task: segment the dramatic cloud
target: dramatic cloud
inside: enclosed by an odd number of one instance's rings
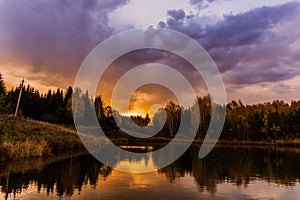
[[[175,10],[170,10],[168,11],[168,15],[172,17],[172,19],[179,21],[177,20],[183,20],[185,17],[185,13],[183,9],[176,10],[174,9]]]
[[[210,3],[217,1],[218,0],[191,0],[189,1],[191,5],[195,6],[200,9],[202,9],[208,7]]]
[[[260,91],[267,91],[259,100],[268,99],[263,96],[274,95],[270,98],[277,98],[280,93],[285,92],[284,96],[295,97],[290,94],[296,94],[299,89],[298,81],[288,82],[292,80],[299,80],[300,74],[300,31],[299,27],[300,11],[300,1],[269,0],[260,1],[218,0],[177,0],[161,1],[157,0],[153,2],[136,0],[45,0],[25,0],[21,2],[17,0],[0,0],[0,72],[4,73],[4,78],[10,79],[13,86],[19,83],[19,79],[24,76],[28,82],[40,88],[59,87],[64,88],[72,84],[76,73],[83,59],[96,45],[118,31],[135,27],[147,27],[158,22],[158,26],[175,30],[187,34],[204,46],[216,63],[222,74],[230,98],[240,98],[241,95],[250,100],[245,91],[251,91],[251,95],[259,94]],[[121,75],[134,66],[151,62],[156,62],[171,66],[187,77],[194,84],[204,88],[203,84],[187,62],[175,55],[163,51],[146,50],[133,52],[115,61],[103,81],[111,88]],[[141,92],[146,95],[146,90]],[[268,90],[264,89],[269,86]]]
[[[235,15],[231,15],[225,16],[224,20],[212,26],[206,27],[206,33],[207,37],[201,42],[207,42],[204,44],[208,49],[219,47],[227,47],[247,45],[255,44],[262,36],[267,30],[273,27],[280,22],[282,23],[285,21],[293,19],[299,11],[299,2],[292,2],[284,5],[272,7],[264,7],[253,10],[246,13]]]
[[[299,54],[299,48],[295,48],[295,44],[299,44],[299,32],[295,27],[299,24],[300,10],[300,2],[291,2],[278,6],[257,8],[247,12],[235,15],[227,15],[220,21],[214,24],[203,26],[195,20],[200,16],[187,15],[181,10],[172,10],[168,12],[168,17],[166,22],[160,22],[159,26],[164,26],[184,33],[195,39],[207,49],[223,74],[226,81],[230,83],[239,84],[251,84],[263,82],[269,82],[285,80],[295,76],[300,75]],[[285,36],[288,32],[288,37]]]
[[[112,33],[112,29],[108,25],[108,13],[127,2],[127,0],[112,0],[108,1],[88,0],[78,0],[80,1],[66,0],[62,1],[58,0],[25,0],[21,2],[14,0],[9,1],[0,1],[0,61],[3,69],[20,77],[25,75],[18,72],[18,68],[28,68],[28,73],[26,77],[40,74],[40,81],[47,85],[60,86],[66,84],[72,84],[72,80],[81,62],[87,54],[93,47]],[[70,83],[65,83],[67,78]]]
[[[128,71],[133,68],[137,66],[142,65],[149,63],[159,63],[164,65],[169,66],[175,69],[185,77],[191,84],[193,88],[195,88],[198,95],[206,95],[207,93],[206,86],[203,81],[201,75],[184,59],[172,53],[166,51],[153,49],[144,49],[140,50],[132,51],[120,57],[113,62],[106,70],[101,79],[98,89],[98,93],[100,93],[105,101],[109,103],[115,85],[122,76]],[[140,96],[137,98],[132,98],[131,100],[132,108],[139,104],[143,101],[144,102],[143,107],[148,109],[147,106],[150,106],[149,102],[154,103],[161,103],[165,104],[168,100],[175,100],[165,89],[154,84],[151,84],[138,91],[137,90],[138,94],[146,94],[148,91],[148,95]],[[158,76],[165,74],[162,70],[160,75],[147,72],[141,75],[135,79],[139,79],[144,76]],[[166,77],[167,79],[172,77]],[[177,88],[181,88],[178,85]],[[153,97],[149,96],[153,95]]]

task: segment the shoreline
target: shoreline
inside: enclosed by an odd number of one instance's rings
[[[67,153],[78,152],[87,152],[87,151],[80,139],[75,129],[61,125],[51,124],[24,118],[18,118],[8,115],[0,115],[0,161],[13,160],[17,160],[29,157],[48,157],[60,155]],[[283,147],[300,148],[300,142],[299,138],[294,140],[279,140],[266,142],[264,141],[258,141],[218,140],[216,145],[227,146],[259,147]],[[171,141],[171,138],[159,137],[154,137],[147,140],[136,139],[132,140],[133,139],[124,136],[118,137],[115,136],[109,139],[118,146],[154,146],[153,150],[159,149],[167,144]],[[203,139],[194,139],[192,144],[199,145],[203,143]]]
[[[51,124],[44,122],[34,120],[25,118],[14,117],[9,115],[0,115],[0,161],[11,160],[17,160],[22,158],[31,157],[46,157],[51,156],[60,155],[67,152],[86,151],[85,148],[75,130],[61,125]]]
[[[284,140],[278,140],[269,142],[263,141],[243,141],[233,140],[234,141],[227,140],[218,140],[217,144],[220,145],[239,146],[247,146],[251,147],[252,146],[271,147],[293,147],[297,148],[300,147],[300,140],[295,139],[295,140],[286,141]],[[202,144],[203,142],[203,140],[197,140],[197,139],[193,142],[197,144]]]
[[[239,141],[221,140],[217,140],[219,141],[215,144],[218,145],[237,146],[262,147],[287,147],[300,148],[300,140],[282,141],[280,140],[272,142],[258,141]],[[172,140],[168,138],[159,139],[161,138],[157,139],[151,139],[151,141],[146,143],[139,141],[134,141],[128,142],[124,144],[123,145],[128,145],[147,146],[153,146],[158,145],[163,146]],[[203,139],[195,139],[192,143],[192,145],[200,145],[203,143]],[[118,145],[122,145],[123,144],[117,144],[119,143],[115,141],[114,143]],[[184,141],[183,141],[181,142],[186,142]]]

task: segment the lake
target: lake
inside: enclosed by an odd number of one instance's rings
[[[127,173],[111,169],[98,161],[88,154],[81,153],[56,157],[42,158],[32,158],[16,161],[0,162],[0,199],[7,199],[123,199],[218,199],[300,199],[300,149],[293,148],[253,147],[216,146],[210,154],[203,159],[197,158],[199,146],[193,145],[181,158],[165,168],[145,174],[137,174]],[[156,164],[150,156],[147,160],[133,160],[127,159],[119,161],[118,165],[130,167],[143,167]]]

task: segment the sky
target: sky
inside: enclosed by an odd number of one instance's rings
[[[23,76],[27,83],[44,93],[47,89],[66,88],[73,85],[76,74],[83,60],[94,47],[106,39],[122,31],[137,28],[143,28],[151,26],[172,29],[183,33],[191,37],[204,47],[216,64],[221,74],[225,84],[227,100],[240,99],[245,103],[252,104],[280,99],[288,102],[293,99],[300,100],[300,28],[300,1],[272,0],[166,0],[73,0],[9,0],[0,0],[0,69],[8,89],[17,86]],[[132,65],[143,64],[149,60],[180,67],[182,73],[191,73],[184,62],[170,54],[165,57],[165,52],[147,51],[145,52],[134,52],[114,62],[111,72],[107,73],[106,84],[111,85],[120,77],[121,72],[126,72]],[[131,100],[131,109],[136,109],[144,103],[150,104],[156,101],[161,101],[161,91],[167,92],[166,88],[159,88],[150,90],[145,87],[137,91]],[[196,75],[191,81],[195,82],[199,81],[200,93],[205,95],[205,87]],[[99,93],[109,94],[108,88]],[[139,61],[142,54],[143,62]]]

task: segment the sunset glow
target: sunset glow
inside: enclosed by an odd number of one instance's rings
[[[142,2],[134,0],[130,1],[121,0],[111,4],[95,1],[88,3],[83,7],[81,1],[69,3],[51,2],[51,8],[44,2],[29,1],[23,6],[17,6],[11,1],[0,1],[0,69],[8,89],[18,86],[23,76],[27,83],[44,93],[49,89],[63,88],[73,85],[74,78],[80,65],[87,53],[95,47],[98,43],[128,27],[146,27],[150,25],[165,27],[183,32],[192,37],[204,46],[216,63],[223,76],[225,83],[228,100],[239,99],[248,104],[268,101],[272,99],[281,99],[288,102],[292,99],[299,99],[300,84],[298,80],[300,75],[299,68],[299,60],[300,32],[296,28],[299,20],[299,1],[286,1],[282,0],[272,1],[221,1],[209,1],[212,3],[206,5],[192,1],[166,1],[157,9],[147,9],[157,4],[143,2],[146,6],[139,6]],[[170,55],[158,53],[145,52],[125,56],[113,64],[112,70],[108,73],[104,80],[105,88],[98,92],[105,97],[105,102],[109,103],[109,98],[105,96],[109,95],[115,80],[130,67],[140,63],[140,57],[176,66],[184,71],[185,67],[182,61],[174,59]],[[165,103],[164,97],[152,91],[138,93],[144,100],[161,104]],[[133,100],[128,111],[120,111],[124,113],[131,112],[144,113],[148,110]],[[206,95],[205,85],[200,85],[199,90],[199,95]],[[105,9],[97,10],[97,4]],[[139,13],[143,13],[143,17],[138,17]],[[133,7],[136,12],[129,12]]]
[[[158,200],[162,199],[183,200],[281,199],[300,200],[300,4],[300,0],[0,0],[0,199],[59,200],[63,199],[116,200]]]

